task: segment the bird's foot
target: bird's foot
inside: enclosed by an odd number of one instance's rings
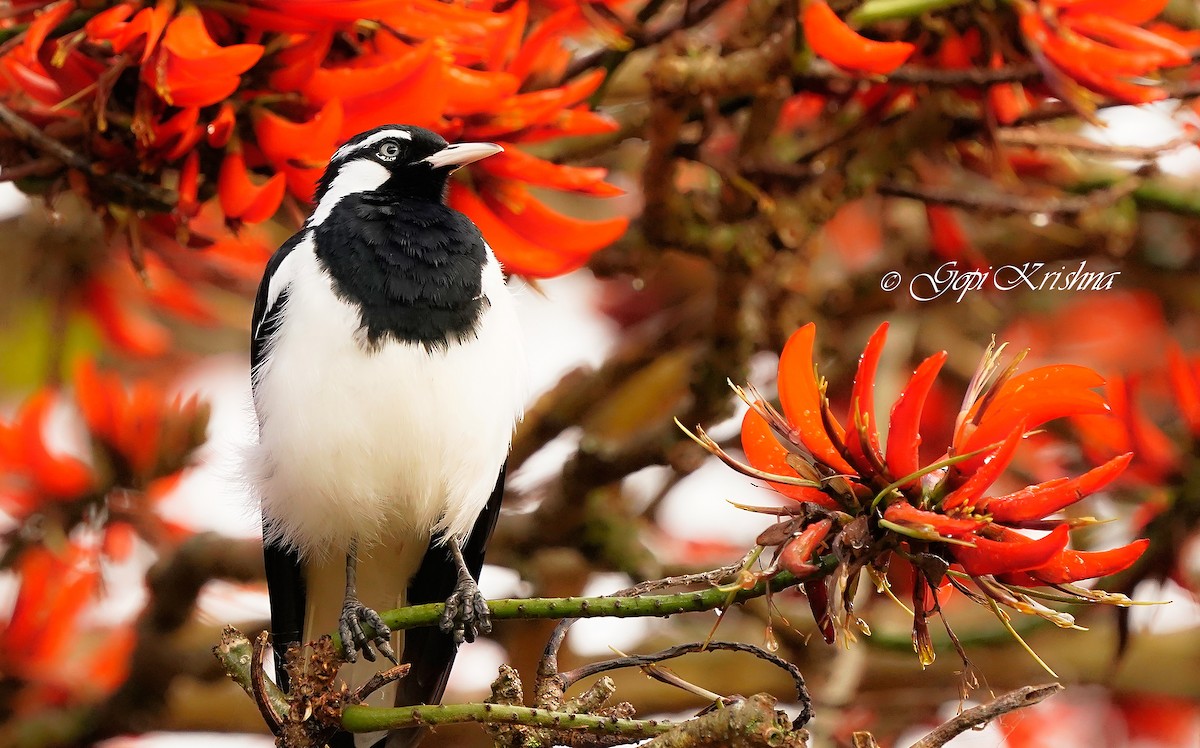
[[[377,658],[371,648],[373,642],[377,651],[394,664],[398,662],[390,643],[391,631],[376,611],[363,605],[353,597],[346,597],[339,620],[339,632],[345,653],[346,661],[352,663],[357,662],[357,654],[360,650],[368,661],[374,662]],[[362,626],[365,622],[374,632],[374,637],[368,637]]]
[[[479,633],[489,634],[492,629],[490,614],[487,604],[476,583],[468,573],[460,576],[454,591],[446,601],[445,608],[439,620],[439,628],[446,633],[453,632],[455,643],[460,645],[463,641],[472,642]]]

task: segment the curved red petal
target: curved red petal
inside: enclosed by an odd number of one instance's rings
[[[813,360],[813,350],[816,329],[814,323],[808,323],[791,335],[781,354],[778,372],[778,390],[784,413],[797,438],[821,461],[839,473],[854,474],[854,470],[835,446],[834,441],[843,442],[844,432],[831,414],[829,416],[834,432],[832,436],[827,432],[822,413],[824,394],[818,389]]]
[[[588,256],[575,253],[567,253],[532,242],[519,234],[498,217],[476,193],[454,181],[449,189],[449,205],[468,215],[476,224],[507,272],[530,277],[554,277],[582,267],[586,263]]]
[[[1045,566],[1064,550],[1069,539],[1068,528],[1066,524],[1058,526],[1041,539],[1030,540],[1019,533],[1009,530],[1002,541],[990,540],[976,536],[968,539],[976,545],[972,547],[956,545],[947,546],[949,553],[970,576],[979,576],[1024,571]]]
[[[854,432],[847,442],[847,449],[853,462],[858,463],[861,473],[875,473],[876,467],[884,462],[880,446],[874,399],[874,391],[879,359],[885,342],[889,324],[885,321],[879,325],[868,341],[860,358],[852,387],[850,411],[848,417],[850,427]]]
[[[150,357],[163,355],[168,349],[171,341],[170,333],[159,324],[133,312],[110,286],[97,280],[85,284],[82,290],[83,304],[108,340],[120,349],[133,355]]]
[[[760,470],[776,475],[799,477],[795,470],[788,465],[787,460],[788,451],[779,442],[771,427],[758,413],[751,408],[743,418],[741,433],[741,445],[751,465]],[[810,501],[831,508],[839,508],[836,501],[818,489],[810,487],[768,482],[771,487],[787,497],[800,501]]]
[[[1068,506],[1101,489],[1121,474],[1130,463],[1133,453],[1126,453],[1074,479],[1059,479],[1038,485],[1029,486],[1006,496],[988,499],[987,509],[995,522],[1010,524],[1041,519]]]
[[[1012,431],[1019,423],[1024,422],[1027,429],[1033,429],[1049,421],[1066,416],[1103,413],[1109,411],[1105,398],[1093,390],[1104,385],[1104,379],[1094,371],[1086,367],[1071,365],[1058,365],[1042,367],[1012,378],[999,388],[974,429],[965,429],[960,443],[955,444],[956,453],[963,454],[999,441]],[[976,462],[972,461],[961,468],[965,471],[973,468]]]
[[[925,359],[914,372],[907,385],[893,405],[890,416],[886,452],[886,463],[892,480],[898,480],[919,470],[920,466],[919,448],[921,443],[919,428],[925,402],[935,380],[947,357],[947,351],[942,351]]]
[[[408,54],[388,59],[375,66],[347,66],[331,68],[316,68],[299,89],[307,99],[320,103],[336,98],[347,100],[377,95],[382,91],[400,85],[416,74],[435,56],[436,45],[430,41],[411,49]]]
[[[489,174],[498,178],[561,190],[579,192],[601,197],[616,196],[625,193],[619,188],[604,181],[608,173],[606,169],[599,167],[581,167],[556,164],[531,155],[519,148],[508,148],[503,152],[479,162],[479,167]]]
[[[1126,569],[1139,559],[1149,545],[1149,539],[1139,539],[1127,545],[1110,550],[1090,552],[1084,551],[1064,550],[1048,564],[1027,571],[1027,574],[1045,584],[1062,584],[1111,575]]]
[[[480,194],[493,212],[519,234],[542,245],[557,248],[564,252],[589,256],[620,238],[627,230],[629,219],[622,217],[600,220],[588,220],[572,218],[552,210],[533,197],[522,184],[507,182],[479,190]]]
[[[833,523],[832,519],[823,519],[809,525],[795,537],[782,546],[777,560],[780,567],[796,576],[806,576],[818,571],[818,567],[811,563],[813,554],[828,535]]]
[[[324,165],[334,151],[343,123],[343,111],[340,99],[332,98],[307,122],[293,122],[266,110],[259,111],[254,121],[256,141],[265,156],[276,165],[295,161],[312,165]]]
[[[1022,420],[995,449],[970,461],[973,470],[959,487],[949,493],[942,501],[942,509],[946,511],[954,510],[964,506],[973,507],[981,504],[980,500],[986,490],[1000,477],[1011,461],[1026,431],[1026,425]],[[961,467],[965,462],[951,466],[952,474],[965,474]]]
[[[904,501],[896,501],[887,506],[883,514],[884,518],[897,524],[918,529],[927,529],[946,537],[957,537],[970,534],[987,524],[987,520],[980,520],[949,517],[941,513],[922,510]]]
[[[1198,377],[1177,343],[1172,342],[1168,349],[1168,374],[1171,391],[1178,409],[1189,429],[1195,435],[1200,435],[1200,377]]]
[[[916,48],[913,44],[906,42],[880,42],[866,38],[842,21],[824,0],[811,0],[805,5],[802,15],[804,36],[814,53],[845,69],[882,74],[890,73],[902,64],[912,55]]]
[[[456,65],[449,65],[446,69],[448,86],[447,113],[451,115],[462,116],[488,112],[494,108],[504,99],[516,93],[520,83],[519,79],[507,72],[478,71]]]
[[[27,27],[22,45],[24,52],[29,59],[36,59],[39,51],[48,36],[76,7],[76,0],[61,0],[41,10]]]
[[[448,88],[446,84],[446,65],[439,55],[429,54],[411,74],[391,87],[355,98],[343,97],[344,118],[342,135],[346,138],[376,126],[381,122],[404,122],[411,125],[435,128],[441,120],[446,107]]]

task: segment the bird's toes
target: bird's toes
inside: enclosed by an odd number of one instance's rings
[[[490,634],[492,630],[492,624],[489,610],[486,599],[477,591],[472,601],[474,609],[474,616],[477,622],[477,628],[480,633]]]
[[[394,664],[398,662],[390,643],[391,630],[382,619],[378,612],[373,609],[364,607],[360,612],[362,619],[371,626],[375,633],[373,641],[377,650]],[[364,641],[364,655],[371,651]],[[374,656],[368,657],[374,662]]]
[[[371,643],[375,642],[375,648],[392,662],[396,662],[395,654],[389,643],[391,631],[376,611],[363,605],[355,600],[348,599],[345,603],[339,621],[339,634],[342,639],[346,662],[353,663],[357,661],[357,653],[361,652],[364,658],[371,662],[376,661],[376,656],[371,647]],[[374,637],[369,637],[362,625],[365,621],[375,633]]]
[[[455,642],[459,644],[463,642],[473,642],[479,633],[490,633],[491,629],[490,615],[486,600],[482,595],[473,580],[461,581],[454,593],[447,599],[445,608],[439,621],[439,626],[443,632],[449,633],[453,632]]]
[[[357,661],[357,654],[355,641],[349,619],[343,614],[339,621],[338,632],[343,646],[345,662],[354,663]]]

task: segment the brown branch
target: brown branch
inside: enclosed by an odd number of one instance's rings
[[[1036,196],[1001,193],[980,193],[954,186],[905,185],[895,182],[886,182],[879,185],[878,192],[883,195],[913,199],[930,204],[946,205],[970,210],[1004,215],[1015,214],[1044,214],[1052,216],[1072,215],[1110,205],[1136,191],[1141,179],[1129,178],[1111,186],[1095,190],[1083,195]]]
[[[237,541],[214,533],[203,533],[190,538],[152,568],[147,576],[149,599],[136,624],[137,643],[130,659],[130,675],[97,711],[90,726],[89,739],[95,739],[133,730],[144,730],[158,719],[159,712],[166,706],[169,688],[175,677],[183,671],[190,658],[172,638],[189,620],[201,589],[211,579],[227,579],[244,582],[260,580],[263,575],[261,544],[258,540]]]
[[[107,172],[98,164],[43,133],[41,129],[28,121],[4,104],[0,102],[0,120],[16,137],[39,151],[60,161],[65,165],[83,172],[96,181],[130,197],[140,206],[166,212],[173,209],[177,201],[176,195],[171,191],[152,185],[118,172]]]
[[[277,713],[267,691],[265,672],[262,665],[269,637],[268,631],[262,631],[255,639],[252,646],[250,668],[249,666],[251,694],[269,730],[276,736],[280,734],[283,722],[281,715]]]
[[[1057,683],[1051,683],[1038,686],[1027,686],[1007,693],[987,703],[965,711],[944,723],[917,742],[910,748],[939,748],[956,736],[974,727],[984,724],[1001,715],[1036,704],[1064,690],[1063,686]]]
[[[1176,149],[1195,144],[1200,140],[1200,132],[1179,137],[1158,146],[1129,146],[1100,143],[1075,133],[1047,130],[1039,128],[1027,127],[1023,128],[1004,128],[996,131],[995,138],[1001,144],[1036,147],[1058,147],[1110,157],[1150,160]]]
[[[1033,81],[1041,78],[1042,74],[1035,62],[992,68],[939,69],[912,65],[903,65],[884,76],[869,76],[873,80],[885,80],[890,83],[939,87],[984,87],[1004,83]],[[803,86],[811,86],[813,82],[825,83],[833,81],[858,82],[865,76],[849,73],[822,59],[814,58],[804,70],[792,77],[793,81]]]
[[[61,163],[59,159],[51,156],[43,156],[21,164],[0,168],[0,182],[11,182],[30,177],[45,176],[52,173],[58,169]]]
[[[722,55],[713,50],[695,54],[664,54],[653,65],[649,73],[652,89],[659,93],[692,96],[702,95],[725,96],[752,92],[786,70],[792,46],[791,29],[771,34],[757,46]]]
[[[754,645],[738,642],[710,641],[706,643],[699,642],[677,645],[652,654],[626,656],[587,664],[559,675],[566,689],[585,678],[613,670],[631,667],[643,667],[692,653],[718,650],[748,653],[786,671],[791,677],[796,688],[796,693],[801,709],[793,724],[798,729],[809,722],[813,715],[812,702],[802,674],[796,666]]]
[[[720,709],[715,709],[679,725],[668,732],[656,737],[644,744],[648,748],[750,748],[756,746],[772,746],[776,748],[803,748],[809,744],[806,730],[789,728],[784,714],[775,710],[775,700],[764,694],[759,694]]]

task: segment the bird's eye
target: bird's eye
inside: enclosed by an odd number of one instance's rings
[[[382,144],[378,151],[379,158],[386,161],[393,161],[398,157],[400,150],[399,146],[393,142],[387,142]]]

